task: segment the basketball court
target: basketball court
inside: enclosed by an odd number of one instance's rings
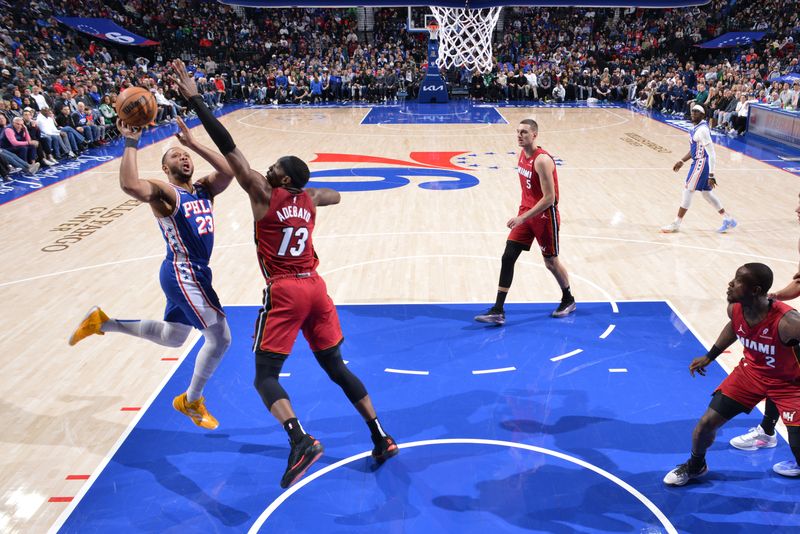
[[[341,190],[342,204],[319,209],[314,243],[346,336],[342,355],[370,391],[383,424],[401,445],[401,454],[376,471],[369,460],[369,433],[356,412],[317,366],[302,338],[285,366],[283,382],[306,429],[324,444],[327,452],[300,483],[284,492],[277,486],[289,452],[284,431],[269,417],[253,387],[252,329],[264,284],[255,260],[249,200],[235,183],[216,200],[215,287],[229,315],[234,343],[206,390],[207,405],[221,424],[213,433],[197,428],[170,407],[191,376],[197,336],[180,349],[166,349],[122,335],[94,336],[71,348],[65,342],[85,311],[96,303],[118,318],[161,318],[164,301],[156,276],[165,248],[150,209],[129,200],[118,187],[119,146],[48,181],[39,189],[0,206],[5,241],[0,282],[2,345],[9,357],[3,379],[2,493],[0,529],[11,532],[243,532],[451,532],[775,532],[800,527],[797,483],[772,473],[772,463],[792,457],[784,438],[775,449],[748,453],[729,448],[727,441],[758,423],[761,413],[740,416],[724,428],[708,455],[710,474],[683,488],[665,488],[662,476],[688,455],[692,430],[714,388],[742,355],[738,344],[701,378],[690,377],[687,364],[709,346],[725,323],[725,287],[739,265],[760,260],[774,269],[777,287],[790,280],[797,268],[796,172],[742,142],[716,143],[719,196],[741,225],[726,235],[716,233],[721,218],[697,198],[678,234],[659,234],[659,227],[674,219],[685,175],[670,170],[689,145],[684,126],[621,107],[522,107],[454,102],[431,107],[409,104],[381,107],[227,107],[221,119],[255,169],[264,170],[281,155],[294,154],[309,162],[313,185]],[[560,191],[561,254],[579,305],[576,314],[560,321],[548,317],[561,295],[536,250],[519,258],[504,328],[481,326],[471,319],[494,299],[508,219],[516,214],[519,196],[515,126],[524,117],[539,121],[539,143],[556,157]],[[142,177],[162,178],[159,161],[176,128],[163,126],[137,157]],[[196,179],[211,168],[195,156]],[[201,126],[192,130],[202,143],[212,145]]]

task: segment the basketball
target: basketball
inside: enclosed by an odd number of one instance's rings
[[[158,108],[154,95],[144,88],[138,87],[129,87],[122,92],[118,97],[115,105],[118,116],[125,123],[130,126],[141,127],[147,125],[155,119]]]

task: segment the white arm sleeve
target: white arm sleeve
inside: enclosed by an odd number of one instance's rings
[[[695,133],[694,138],[695,142],[699,143],[703,146],[708,157],[709,170],[710,174],[715,172],[715,150],[713,142],[712,142],[709,129],[700,127]]]

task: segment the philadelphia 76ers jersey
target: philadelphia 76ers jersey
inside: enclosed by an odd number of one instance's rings
[[[690,132],[690,152],[693,160],[706,160],[706,151],[704,145],[696,140],[698,130],[705,129],[710,137],[710,133],[708,124],[705,120],[701,120],[698,124],[694,126]]]
[[[212,197],[202,185],[194,184],[194,193],[190,193],[182,188],[170,184],[174,189],[177,196],[176,209],[172,215],[158,219],[161,230],[166,243],[166,260],[170,262],[196,262],[205,264],[209,262],[213,247],[214,239],[214,225]]]
[[[162,263],[159,276],[160,283],[167,300],[164,316],[165,321],[186,324],[202,330],[214,324],[225,315],[217,295],[212,286],[212,275],[209,263],[214,241],[214,229],[213,206],[211,196],[202,185],[194,184],[194,193],[190,193],[171,184],[177,195],[177,205],[175,210],[170,216],[157,218],[167,246],[166,258]]]

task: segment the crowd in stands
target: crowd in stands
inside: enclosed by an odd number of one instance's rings
[[[188,64],[209,107],[218,107],[229,101],[275,104],[311,104],[323,102],[385,102],[415,97],[426,68],[427,44],[425,34],[406,32],[407,8],[374,8],[374,25],[370,32],[358,32],[356,9],[237,9],[209,0],[60,0],[36,0],[12,5],[0,0],[0,176],[6,181],[11,168],[33,175],[40,169],[112,141],[116,134],[115,96],[131,85],[145,86],[153,92],[159,107],[156,125],[187,115],[188,109],[169,77],[168,60],[179,56]],[[684,115],[691,104],[703,105],[713,126],[727,132],[744,132],[748,106],[754,102],[797,111],[800,86],[773,82],[788,73],[800,73],[796,40],[800,35],[800,20],[795,2],[776,0],[715,0],[704,6],[669,10],[505,7],[502,30],[495,31],[496,68],[485,74],[463,68],[443,69],[449,88],[463,87],[472,99],[486,101],[553,101],[588,100],[627,102],[669,114]],[[146,50],[98,41],[58,23],[55,16],[87,16],[110,18],[121,26],[160,43]],[[693,46],[729,31],[767,31],[767,37],[749,47],[708,51]]]

